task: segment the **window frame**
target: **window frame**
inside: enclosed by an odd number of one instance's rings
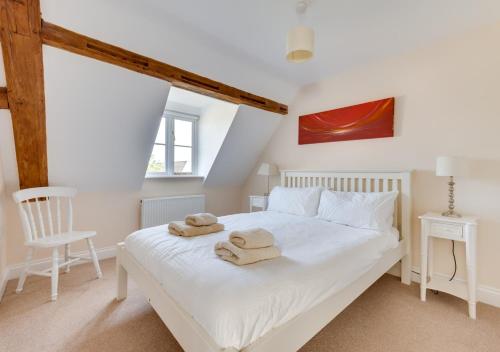
[[[161,118],[165,118],[165,172],[146,172],[146,178],[171,177],[198,177],[198,125],[199,117],[198,115],[190,114],[172,110],[165,110],[164,114]],[[192,144],[191,148],[192,166],[192,172],[188,174],[175,174],[174,169],[174,152],[175,142],[174,138],[175,128],[175,120],[180,120],[192,122]],[[156,144],[156,135],[153,146]]]

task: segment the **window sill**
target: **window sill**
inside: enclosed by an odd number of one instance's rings
[[[145,175],[145,179],[204,179],[204,176],[196,175],[168,175],[160,173],[154,174],[147,174]]]

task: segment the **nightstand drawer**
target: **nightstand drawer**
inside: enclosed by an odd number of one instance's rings
[[[452,239],[461,239],[463,236],[463,226],[460,224],[441,223],[437,222],[433,222],[430,229],[430,233],[437,236]]]
[[[266,198],[264,197],[252,197],[252,206],[257,207],[265,208],[266,206]]]

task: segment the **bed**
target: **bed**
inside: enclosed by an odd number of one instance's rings
[[[232,215],[219,218],[226,227],[226,231],[212,235],[186,239],[166,235],[166,225],[140,230],[127,237],[124,243],[118,244],[117,261],[118,284],[117,300],[126,298],[128,274],[134,279],[153,307],[185,351],[296,351],[337,315],[383,274],[401,260],[401,282],[410,284],[410,172],[331,172],[283,171],[281,177],[282,187],[303,187],[318,186],[343,191],[372,192],[398,190],[399,194],[396,203],[393,228],[387,231],[359,229],[313,218],[268,211]],[[217,258],[213,252],[213,247],[216,242],[227,238],[230,230],[257,227],[263,227],[272,231],[283,254],[280,258],[240,267],[232,265]]]

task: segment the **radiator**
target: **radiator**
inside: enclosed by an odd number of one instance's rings
[[[144,228],[156,226],[168,223],[174,220],[182,220],[189,214],[203,212],[205,211],[205,195],[188,195],[184,196],[177,196],[141,199],[141,228]]]

